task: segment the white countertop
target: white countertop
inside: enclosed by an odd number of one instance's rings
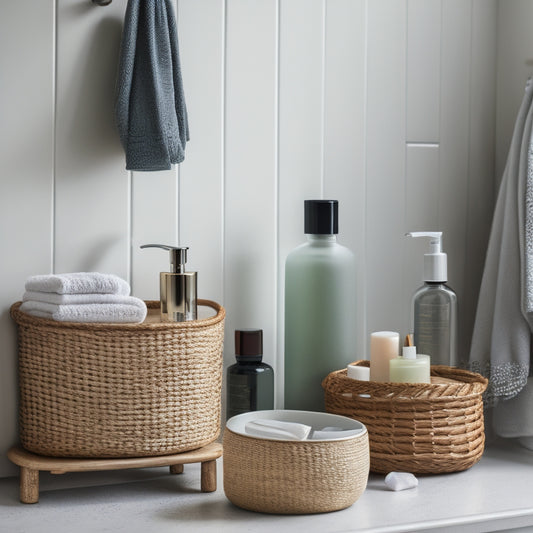
[[[225,497],[223,489],[222,460],[218,459],[218,490],[213,493],[200,493],[200,464],[186,466],[182,475],[169,475],[166,467],[148,469],[102,472],[73,473],[61,475],[41,473],[40,503],[31,505],[18,503],[18,478],[0,479],[0,531],[12,533],[65,533],[102,532],[157,533],[194,531],[209,532],[321,532],[407,532],[420,531],[479,532],[505,530],[530,526],[533,532],[533,453],[515,444],[499,440],[488,446],[480,462],[465,472],[435,476],[419,476],[418,488],[399,492],[388,491],[383,482],[384,476],[371,475],[365,493],[352,507],[341,511],[323,514],[298,516],[269,515],[244,511],[232,505]]]

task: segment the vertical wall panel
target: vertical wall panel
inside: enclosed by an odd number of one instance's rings
[[[54,7],[52,0],[35,3],[31,0],[4,3],[0,20],[0,63],[1,67],[0,100],[0,159],[3,165],[0,177],[0,247],[2,251],[0,265],[2,288],[0,295],[0,428],[0,476],[13,475],[18,471],[7,459],[5,453],[9,447],[17,442],[17,381],[16,328],[9,315],[9,306],[22,298],[26,278],[33,274],[51,272],[52,248],[51,243],[53,182],[53,126]]]
[[[180,0],[178,16],[180,49],[184,89],[188,109],[191,137],[186,149],[185,160],[180,166],[180,200],[179,223],[181,244],[189,247],[189,269],[198,271],[199,297],[223,302],[223,135],[224,59],[224,0],[204,0],[200,9],[197,0]]]
[[[168,171],[150,172],[132,172],[131,199],[131,283],[132,294],[143,299],[158,300],[160,292],[159,281],[159,272],[169,272],[169,252],[154,248],[140,249],[140,245],[153,243],[157,244],[178,245],[178,184],[177,169],[174,168]]]
[[[370,332],[378,330],[402,330],[404,310],[401,263],[405,245],[403,233],[404,224],[405,150],[405,113],[406,91],[405,83],[406,47],[406,2],[394,0],[376,0],[368,3],[367,52],[367,166],[366,185],[367,213],[366,217],[367,285],[367,339]]]
[[[122,21],[126,5],[122,2],[114,2],[104,9],[88,3],[84,5],[70,0],[59,0],[57,18],[57,88],[56,99],[58,103],[56,125],[55,272],[94,270],[114,273],[128,279],[129,229],[129,178],[125,168],[125,161],[114,120],[114,95]]]
[[[131,172],[131,276],[132,294],[143,299],[158,300],[160,295],[159,280],[159,271],[169,271],[169,253],[159,249],[140,249],[140,245],[153,243],[158,244],[165,244],[175,246],[179,245],[179,184],[178,180],[179,166],[173,166],[170,170],[154,172]],[[177,3],[173,2],[177,20]],[[180,42],[184,39],[179,38]]]
[[[406,182],[404,199],[405,209],[404,231],[435,231],[439,229],[438,209],[439,201],[439,159],[440,119],[441,33],[442,0],[408,0],[406,87],[407,92],[406,127],[406,136],[408,143],[406,147]],[[413,328],[412,294],[423,282],[423,255],[427,252],[428,244],[427,239],[417,239],[403,238],[403,266],[402,331],[411,332]]]
[[[470,97],[470,121],[467,216],[465,262],[465,284],[462,319],[465,329],[465,348],[469,348],[477,304],[477,300],[484,266],[484,262],[494,207],[494,191],[492,186],[494,182],[496,75],[496,37],[497,1],[474,0],[472,18],[472,47]]]
[[[225,302],[228,313],[226,325],[226,363],[234,362],[233,333],[235,328],[262,328],[264,332],[264,361],[273,363],[276,343],[277,231],[277,152],[276,148],[277,84],[277,2],[273,0],[254,2],[247,0],[232,0],[227,2],[226,67],[225,176]]]
[[[441,20],[441,0],[408,0],[407,87],[407,140],[411,142],[437,142],[439,137],[440,70]]]
[[[365,58],[366,45],[365,32],[366,16],[365,1],[333,0],[327,3],[325,26],[325,41],[324,150],[324,197],[339,199],[339,242],[347,246],[356,254],[357,268],[356,290],[357,310],[354,326],[357,332],[357,344],[354,348],[353,359],[365,356],[366,320],[365,312],[366,304],[365,239],[366,194],[365,173],[365,106],[366,84]]]
[[[406,182],[404,199],[406,208],[404,228],[406,232],[411,231],[438,231],[438,209],[439,177],[439,145],[418,145],[408,144],[406,154]],[[422,249],[426,250],[426,246]]]
[[[277,348],[279,354],[276,375],[278,405],[283,405],[284,351],[284,267],[287,254],[295,247],[304,241],[304,199],[321,198],[322,168],[322,145],[323,129],[322,112],[323,98],[324,0],[283,0],[280,5],[279,70],[279,197],[278,201],[279,237],[278,329]],[[307,16],[302,17],[304,9]]]
[[[447,0],[443,5],[442,32],[441,113],[441,137],[439,187],[439,229],[443,231],[443,249],[448,255],[448,277],[450,285],[457,293],[461,313],[465,291],[464,275],[465,258],[468,181],[470,81],[471,29],[471,3],[463,0]],[[459,346],[465,350],[465,338],[464,323],[459,318]]]
[[[406,172],[405,195],[403,199],[405,206],[404,234],[411,231],[439,231],[438,207],[439,181],[439,145],[418,145],[408,144],[406,148]],[[423,284],[423,255],[428,252],[429,244],[428,239],[403,237],[403,251],[404,265],[402,285],[403,289],[402,308],[402,331],[413,332],[412,300],[413,292]]]

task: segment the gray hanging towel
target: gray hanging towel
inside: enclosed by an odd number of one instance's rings
[[[142,171],[169,170],[171,165],[183,162],[186,143],[189,139],[188,119],[182,84],[176,22],[171,0],[128,0],[122,37],[115,109],[120,138],[126,154],[126,169]]]
[[[531,158],[533,119],[533,84],[530,79],[526,86],[525,94],[516,121],[510,148],[497,199],[482,279],[468,367],[489,377],[489,385],[485,398],[488,405],[497,404],[499,400],[508,400],[515,397],[526,386],[530,369],[531,339],[533,316],[531,312],[531,282],[533,270],[531,251],[533,235],[531,231],[532,220],[533,190],[529,181],[533,171],[533,162]]]

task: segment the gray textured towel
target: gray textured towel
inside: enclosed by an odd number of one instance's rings
[[[126,155],[126,169],[145,171],[167,170],[184,159],[185,145],[189,138],[187,113],[183,91],[178,46],[177,28],[171,0],[128,0],[122,36],[115,111],[120,136]]]
[[[508,157],[497,200],[480,291],[469,361],[470,368],[487,376],[490,380],[485,399],[488,404],[493,404],[500,400],[508,400],[516,396],[526,386],[530,368],[530,355],[533,347],[531,337],[533,318],[528,309],[528,246],[525,241],[533,237],[526,229],[530,216],[525,214],[530,205],[527,189],[528,163],[533,125],[533,84],[530,80],[526,86],[525,94],[516,121]]]

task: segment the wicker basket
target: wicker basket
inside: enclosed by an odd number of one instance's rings
[[[161,322],[159,316],[159,302],[147,302],[149,316],[140,324],[69,323],[34,317],[20,311],[20,301],[11,307],[11,314],[18,326],[19,343],[20,433],[21,444],[25,449],[43,455],[59,457],[135,457],[165,455],[196,449],[215,440],[220,432],[223,333],[225,312],[223,307],[211,301],[200,300],[198,304],[212,308],[212,318],[187,322]]]
[[[386,473],[393,471],[404,471],[422,474],[435,474],[466,470],[480,460],[484,449],[484,427],[482,394],[489,382],[481,375],[464,370],[445,366],[431,366],[431,384],[383,383],[356,380],[347,377],[345,369],[330,373],[322,383],[325,393],[326,411],[355,418],[367,426],[370,440],[370,469],[375,472]],[[369,361],[356,361],[356,365],[369,366]]]
[[[329,414],[300,411],[259,411],[238,415],[230,419],[224,433],[223,445],[224,449],[224,490],[227,497],[233,504],[245,509],[258,512],[282,514],[304,514],[336,511],[350,506],[359,498],[366,488],[369,470],[368,432],[362,423]],[[317,420],[320,427],[331,425],[362,430],[356,435],[342,439],[293,441],[261,438],[246,435],[242,428],[247,420],[255,417],[278,419],[307,424],[315,427]]]

